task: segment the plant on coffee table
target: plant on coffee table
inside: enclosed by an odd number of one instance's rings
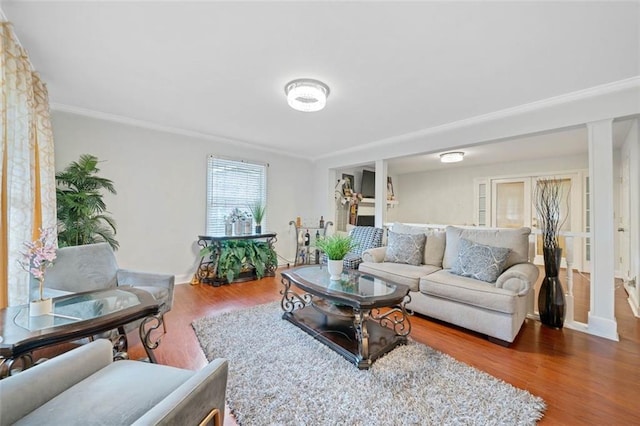
[[[334,235],[320,239],[316,242],[316,246],[326,254],[329,260],[343,260],[346,255],[358,245],[352,240],[350,236],[338,234],[334,234]]]

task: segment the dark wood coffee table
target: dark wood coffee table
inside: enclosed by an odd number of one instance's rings
[[[140,328],[141,340],[151,362],[156,362],[152,351],[159,343],[151,341],[150,333],[162,324],[159,314],[160,306],[149,292],[129,287],[120,287],[109,289],[79,293],[53,298],[53,314],[29,317],[29,304],[0,309],[0,378],[11,374],[15,362],[20,361],[24,370],[33,364],[32,351],[57,344],[94,336],[112,330],[118,330],[118,335],[113,338],[115,358],[126,358],[127,340],[124,325],[143,319]]]
[[[343,356],[361,369],[368,369],[376,359],[387,353],[397,346],[406,342],[411,326],[405,305],[410,301],[409,287],[384,280],[352,270],[342,274],[341,281],[331,281],[325,265],[313,265],[295,268],[281,273],[283,286],[281,305],[284,312],[283,317]],[[300,295],[291,289],[292,284],[305,292]]]

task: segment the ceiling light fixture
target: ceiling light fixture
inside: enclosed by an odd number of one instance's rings
[[[448,152],[441,154],[440,155],[440,161],[443,163],[450,163],[463,161],[463,160],[465,153],[463,152],[458,151],[456,152]]]
[[[320,81],[311,79],[297,79],[285,84],[285,91],[289,106],[296,110],[306,112],[313,112],[322,110],[326,104],[326,100],[330,91],[328,86]]]

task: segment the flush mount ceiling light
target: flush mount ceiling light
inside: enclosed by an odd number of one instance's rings
[[[289,106],[299,111],[308,112],[313,112],[321,110],[325,107],[327,98],[330,91],[327,85],[317,80],[309,79],[297,79],[285,84],[285,91]]]
[[[441,154],[440,155],[440,161],[443,163],[450,163],[463,161],[464,155],[466,153],[462,152],[458,151],[459,152],[449,152]]]

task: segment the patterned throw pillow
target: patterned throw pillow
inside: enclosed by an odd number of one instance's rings
[[[458,249],[458,255],[456,261],[452,267],[451,272],[458,275],[473,278],[490,283],[494,283],[503,271],[508,256],[511,250],[507,248],[494,247],[486,245],[479,244],[463,238],[459,240]]]
[[[422,261],[423,257],[426,236],[422,233],[413,235],[409,234],[402,234],[390,231],[388,233],[388,243],[384,261],[387,262],[401,263],[415,265],[420,265]]]

